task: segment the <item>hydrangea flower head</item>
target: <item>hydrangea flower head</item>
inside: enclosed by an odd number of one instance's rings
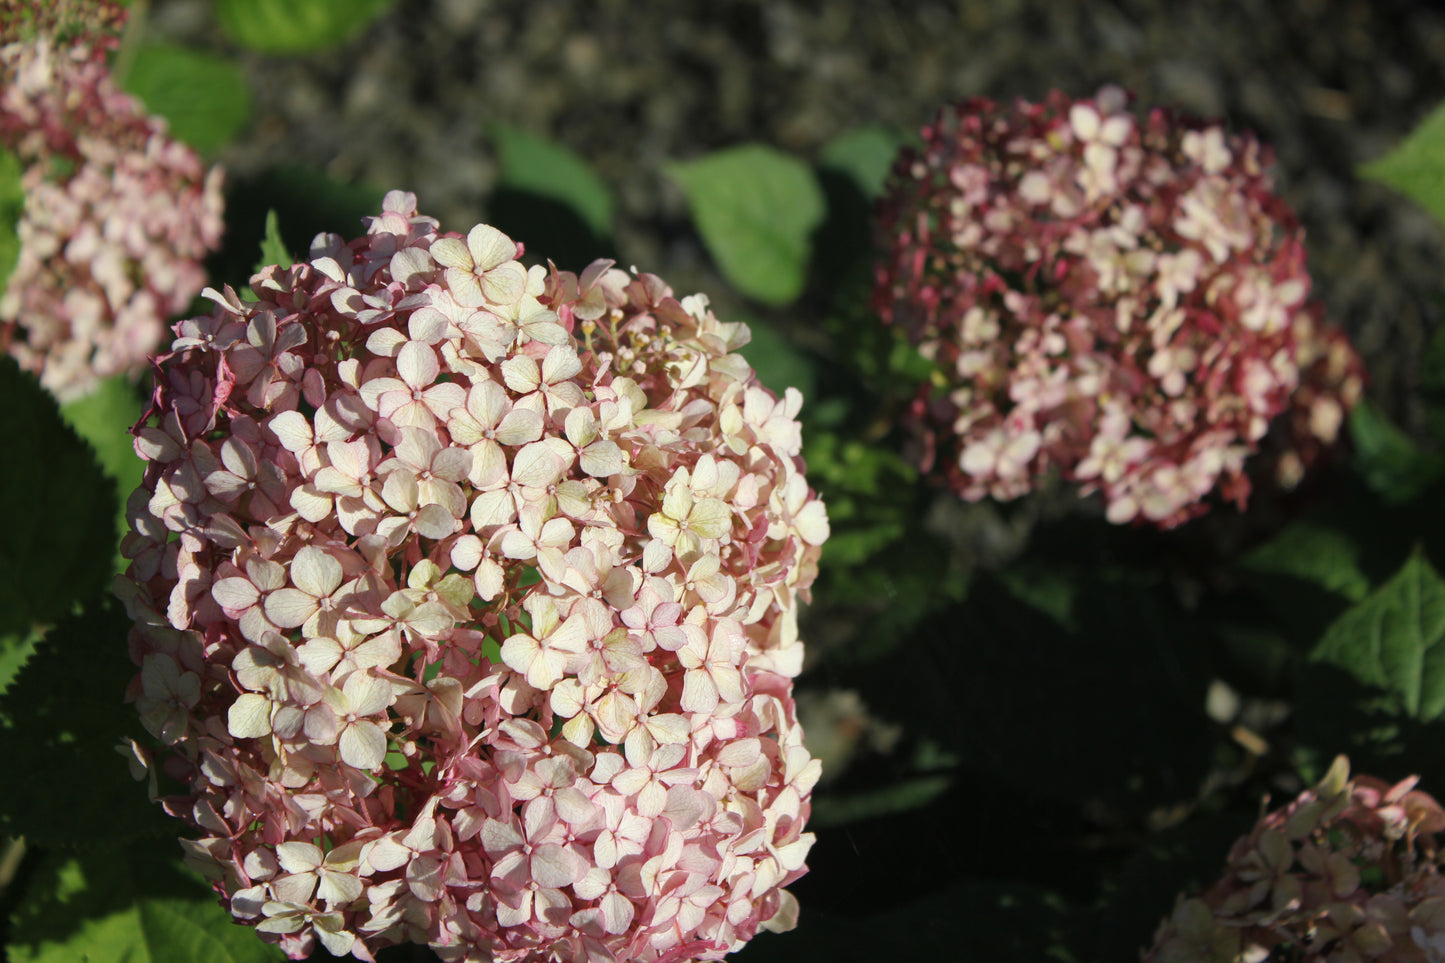
[[[1199,897],[1179,900],[1172,915],[1162,923],[1144,963],[1177,963],[1255,961],[1283,958],[1307,963],[1432,963],[1445,957],[1445,883],[1435,836],[1445,830],[1445,812],[1432,796],[1416,788],[1415,776],[1392,785],[1370,776],[1349,777],[1348,762],[1341,756],[1320,783],[1288,804],[1263,816],[1250,833],[1233,844],[1223,877]]]
[[[718,959],[765,927],[789,927],[797,907],[783,887],[800,875],[814,836],[803,831],[819,767],[802,744],[790,683],[802,666],[796,616],[814,578],[828,518],[802,476],[795,389],[777,399],[734,351],[748,339],[746,326],[718,321],[701,295],[678,299],[660,279],[596,262],[579,275],[519,263],[520,246],[490,226],[444,235],[408,194],[393,191],[360,240],[318,236],[306,261],[253,276],[254,302],[207,288],[214,312],[178,324],[172,350],[158,359],[155,401],[136,438],[148,471],[128,506],[133,529],[122,548],[134,562],[119,588],[134,619],[132,699],[190,793],[165,802],[199,836],[185,845],[234,913],[298,959],[315,944],[365,960],[389,943],[426,942],[446,960],[682,961]]]
[[[19,156],[26,202],[18,226],[21,253],[0,300],[0,344],[62,401],[87,393],[101,377],[144,370],[148,354],[161,344],[167,318],[183,310],[204,285],[203,257],[220,244],[222,203],[220,170],[206,168],[192,150],[166,136],[164,121],[147,115],[139,103],[116,86],[104,61],[125,11],[114,3],[54,4],[5,2],[0,33],[0,146]]]
[[[1362,365],[1345,338],[1322,324],[1319,304],[1310,301],[1302,234],[1293,215],[1271,189],[1268,151],[1250,137],[1154,111],[1141,121],[1126,111],[1126,95],[1107,87],[1094,98],[1072,101],[1062,94],[1006,107],[979,98],[946,108],[922,133],[922,145],[902,152],[877,215],[882,255],[876,269],[874,306],[886,322],[900,325],[938,371],[937,383],[923,386],[909,417],[924,441],[924,462],[966,499],[1019,497],[1053,472],[1103,495],[1111,522],[1143,520],[1168,528],[1206,510],[1201,500],[1214,489],[1243,505],[1250,488],[1242,468],[1276,416],[1295,407],[1283,481],[1296,481],[1306,462],[1336,437],[1344,414],[1362,392]]]

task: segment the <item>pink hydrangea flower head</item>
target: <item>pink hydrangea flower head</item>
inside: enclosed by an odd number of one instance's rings
[[[803,661],[796,618],[813,580],[828,517],[802,476],[795,390],[778,400],[737,353],[748,329],[716,319],[701,295],[678,299],[660,279],[598,262],[579,275],[520,264],[521,247],[490,226],[443,234],[406,193],[392,192],[362,238],[317,237],[306,261],[253,276],[254,301],[207,288],[215,310],[177,325],[172,349],[158,359],[155,402],[135,433],[146,479],[130,500],[129,572],[118,587],[134,619],[132,699],[187,791],[165,803],[195,831],[187,850],[235,915],[298,959],[316,943],[366,961],[389,943],[429,943],[444,960],[684,961],[718,959],[765,927],[787,928],[797,909],[784,887],[803,873],[813,835],[804,831],[819,766],[803,746],[791,688]]]
[[[1198,897],[1180,898],[1171,916],[1161,923],[1153,946],[1143,957],[1145,963],[1264,961],[1283,951],[1301,963],[1347,961],[1391,963],[1429,963],[1445,955],[1445,879],[1435,836],[1445,830],[1445,812],[1432,796],[1416,788],[1414,776],[1392,785],[1370,776],[1349,777],[1348,761],[1340,757],[1318,786],[1262,817],[1251,832],[1232,846],[1222,878]]]
[[[165,320],[183,310],[204,285],[203,258],[220,244],[222,202],[220,169],[207,170],[193,151],[166,136],[164,121],[147,115],[139,103],[116,86],[104,61],[125,11],[113,3],[68,4],[18,3],[8,0],[0,46],[0,146],[16,154],[22,164],[25,205],[18,226],[21,253],[0,300],[0,344],[62,401],[88,393],[100,378],[123,373],[138,374],[165,334]]]
[[[895,164],[888,192],[879,205],[875,308],[886,322],[900,326],[938,370],[935,384],[923,386],[908,417],[923,442],[923,463],[966,499],[1019,497],[1051,473],[1103,494],[1109,520],[1172,527],[1206,510],[1202,499],[1214,490],[1243,505],[1251,488],[1243,467],[1276,416],[1292,411],[1286,482],[1293,482],[1322,446],[1334,440],[1341,418],[1361,393],[1362,365],[1342,333],[1325,327],[1309,294],[1302,233],[1293,214],[1271,190],[1268,151],[1251,138],[1154,110],[1141,120],[1126,110],[1127,96],[1115,87],[1075,102],[1056,92],[1039,104],[1020,101],[1007,108],[979,98],[946,108]]]

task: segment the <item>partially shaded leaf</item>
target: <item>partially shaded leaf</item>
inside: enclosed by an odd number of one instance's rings
[[[802,292],[811,249],[810,235],[824,216],[824,196],[810,168],[800,160],[768,146],[750,143],[685,162],[667,164],[665,170],[685,192],[701,237],[727,280],[742,292],[761,301],[776,304],[790,303]]]
[[[1370,582],[1360,565],[1358,546],[1344,532],[1312,522],[1302,521],[1291,525],[1270,541],[1252,550],[1241,559],[1240,566],[1253,573],[1289,576],[1310,582],[1355,602],[1360,601],[1369,592]]]
[[[1428,211],[1441,223],[1445,223],[1445,105],[1440,105],[1428,116],[1398,145],[1387,155],[1362,167],[1360,171],[1362,176],[1385,183],[1409,197]]]
[[[111,575],[117,505],[113,485],[104,477],[91,449],[63,422],[54,400],[30,374],[22,373],[11,358],[0,359],[0,433],[6,440],[6,470],[0,473],[0,503],[9,509],[7,522],[0,531],[0,634],[26,633],[34,623],[55,622],[76,603],[99,595]]]
[[[150,112],[166,118],[171,135],[203,153],[213,153],[236,137],[248,121],[251,109],[251,97],[246,75],[239,65],[218,55],[167,44],[147,43],[138,48],[124,79],[124,88],[142,101]]]
[[[95,391],[83,398],[66,403],[61,409],[62,416],[68,425],[93,448],[103,472],[113,483],[115,494],[116,539],[129,529],[125,514],[125,503],[131,493],[140,485],[144,472],[144,463],[136,454],[129,430],[139,419],[142,407],[142,400],[137,387],[124,376],[115,376],[100,382]],[[116,565],[123,569],[126,562],[118,553],[117,543]]]
[[[866,198],[872,199],[880,194],[903,140],[898,131],[879,125],[865,125],[845,131],[828,142],[819,153],[819,166],[835,169],[847,175]]]
[[[394,0],[215,0],[216,15],[225,31],[239,44],[255,51],[271,54],[290,54],[310,52],[341,44],[359,34],[393,5]]]
[[[753,317],[742,317],[732,319],[746,321],[751,332],[751,341],[740,351],[753,368],[760,383],[781,397],[787,387],[797,388],[807,400],[812,397],[816,381],[814,369],[808,357],[794,346],[770,323]]]
[[[270,963],[284,958],[277,947],[263,943],[251,928],[237,926],[207,887],[180,867],[174,842],[134,844],[120,853],[88,853],[74,857],[57,852],[47,854],[24,900],[18,906],[7,951],[12,963]]]
[[[43,790],[0,793],[0,835],[23,835],[37,843],[68,847],[110,845],[143,835],[175,835],[175,827],[147,798],[145,788],[132,779],[125,759],[115,749],[123,737],[144,735],[134,710],[123,702],[125,687],[136,671],[127,655],[128,620],[115,609],[97,607],[82,615],[69,617],[48,631],[0,700],[0,740],[5,746],[8,771],[43,779]]]
[[[1362,400],[1349,414],[1349,428],[1356,451],[1356,464],[1367,485],[1388,504],[1398,504],[1414,498],[1445,475],[1445,457],[1422,448],[1391,422],[1371,403]]]
[[[273,265],[288,269],[295,262],[280,233],[277,213],[274,208],[267,211],[265,226],[265,233],[260,244],[260,259],[255,267],[258,272],[265,267]]]
[[[508,124],[498,123],[488,126],[488,134],[497,150],[500,169],[497,186],[528,193],[559,202],[574,210],[597,238],[606,238],[611,234],[615,200],[607,186],[585,160],[564,145]]]
[[[1326,632],[1310,659],[1343,669],[1361,683],[1385,691],[1396,712],[1428,723],[1445,713],[1445,619],[1445,584],[1421,553],[1414,553],[1397,574],[1362,602],[1345,612]]]
[[[8,151],[0,150],[0,295],[3,295],[19,258],[20,244],[17,228],[23,212],[25,196],[21,183],[23,168],[19,157]]]

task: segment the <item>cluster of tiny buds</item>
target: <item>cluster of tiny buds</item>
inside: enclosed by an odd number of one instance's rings
[[[202,259],[219,245],[222,229],[221,172],[207,169],[193,150],[167,137],[164,121],[147,115],[139,103],[116,86],[105,59],[125,14],[114,2],[81,4],[88,15],[77,20],[60,16],[71,4],[19,4],[33,14],[25,19],[9,8],[0,46],[0,146],[20,159],[25,203],[17,228],[21,252],[0,298],[0,345],[62,401],[89,393],[102,377],[140,373],[164,338],[166,320],[184,310],[206,282]]]
[[[140,668],[129,693],[165,758],[136,757],[185,785],[163,805],[194,828],[188,860],[209,877],[233,914],[298,959],[316,944],[366,961],[390,943],[427,943],[446,961],[671,961],[719,959],[759,931],[791,926],[797,905],[783,887],[803,873],[813,834],[803,832],[820,767],[804,747],[791,687],[803,661],[796,621],[829,531],[825,509],[804,480],[796,389],[777,397],[735,351],[748,340],[747,326],[718,321],[701,294],[678,299],[659,278],[596,262],[579,274],[520,263],[521,246],[486,224],[458,237],[417,212],[413,195],[393,191],[361,239],[318,236],[306,261],[253,276],[249,298],[207,288],[215,310],[177,325],[172,349],[156,361],[157,394],[135,440],[147,474],[128,504],[130,573],[117,584],[133,620],[131,655]]]
[[[1258,963],[1278,959],[1312,963],[1437,963],[1445,959],[1445,888],[1435,836],[1445,830],[1445,810],[1429,795],[1415,788],[1415,776],[1392,785],[1367,775],[1350,778],[1347,760],[1340,756],[1319,784],[1287,805],[1262,817],[1251,832],[1232,846],[1223,877],[1200,896],[1180,899],[1171,916],[1161,923],[1153,946],[1143,957],[1144,963]]]
[[[1154,111],[1141,121],[1126,110],[1127,96],[1107,87],[1094,98],[1072,101],[1062,94],[1005,108],[980,98],[946,108],[922,133],[922,145],[902,152],[877,215],[880,244],[873,304],[885,321],[901,326],[936,370],[909,412],[924,463],[966,499],[1019,497],[1053,474],[1103,494],[1109,520],[1172,527],[1206,510],[1203,499],[1214,490],[1243,506],[1251,488],[1243,467],[1277,416],[1290,411],[1279,469],[1280,482],[1293,485],[1322,446],[1334,442],[1345,414],[1362,393],[1362,364],[1344,336],[1322,324],[1319,305],[1310,301],[1302,234],[1291,212],[1271,190],[1267,152],[1252,138]]]

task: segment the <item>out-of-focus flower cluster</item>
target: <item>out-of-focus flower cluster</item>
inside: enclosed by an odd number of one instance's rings
[[[0,46],[0,146],[17,155],[23,168],[24,210],[19,223],[20,256],[0,301],[0,344],[62,401],[87,393],[99,379],[115,374],[139,372],[165,335],[165,319],[182,311],[206,283],[202,259],[219,244],[223,225],[220,169],[207,170],[193,150],[167,137],[163,120],[146,115],[138,101],[116,88],[104,59],[125,12],[109,1],[78,5],[88,11],[84,25],[53,20],[77,5],[9,2],[2,12],[7,19]]]
[[[1344,336],[1322,325],[1320,305],[1310,302],[1301,229],[1271,188],[1268,152],[1252,138],[1153,111],[1141,122],[1127,112],[1124,92],[1106,87],[1096,98],[1072,101],[1056,91],[1044,101],[1003,107],[979,98],[946,108],[897,162],[877,219],[881,249],[873,303],[885,321],[901,325],[938,372],[935,383],[923,386],[910,415],[924,442],[923,460],[965,498],[1015,498],[1053,472],[1103,494],[1111,522],[1142,519],[1168,528],[1206,510],[1200,500],[1215,488],[1242,505],[1251,487],[1242,467],[1276,416],[1294,407],[1277,473],[1285,484],[1297,482],[1308,461],[1337,436],[1344,414],[1362,392],[1362,364]]]
[[[1445,958],[1445,876],[1441,875],[1435,835],[1445,830],[1445,812],[1432,796],[1415,789],[1416,777],[1391,785],[1370,776],[1349,777],[1347,761],[1341,756],[1320,784],[1285,806],[1264,816],[1250,833],[1232,846],[1224,876],[1198,898],[1181,899],[1160,928],[1144,963],[1256,963],[1276,959],[1338,963],[1435,963]]]
[[[298,959],[319,939],[331,952],[365,959],[392,942],[427,942],[446,960],[680,961],[718,959],[765,927],[789,927],[797,907],[782,887],[802,874],[813,836],[803,831],[819,767],[803,746],[790,685],[803,656],[795,618],[814,578],[828,518],[802,476],[797,390],[775,397],[736,352],[748,329],[718,321],[701,295],[677,299],[660,279],[596,262],[579,275],[519,264],[520,246],[487,225],[459,238],[416,212],[413,196],[394,191],[359,241],[318,236],[307,261],[254,276],[255,303],[207,288],[214,313],[179,323],[172,350],[158,360],[155,404],[136,432],[146,478],[128,503],[130,575],[118,584],[133,617],[134,699],[146,727],[170,749],[165,768],[190,791],[165,803],[200,834],[186,848],[234,913]]]

